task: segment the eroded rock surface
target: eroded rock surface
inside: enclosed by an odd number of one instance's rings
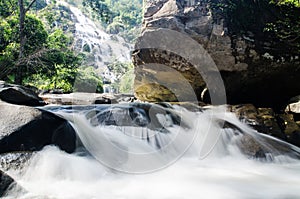
[[[300,66],[299,57],[292,53],[283,55],[282,46],[278,44],[278,49],[275,48],[277,44],[260,35],[249,31],[238,34],[230,29],[228,22],[229,18],[219,14],[217,9],[212,9],[211,1],[149,0],[145,0],[144,24],[142,33],[136,44],[136,49],[133,53],[133,59],[135,66],[135,95],[138,99],[148,101],[189,101],[193,97],[192,93],[201,101],[201,94],[208,84],[214,84],[213,78],[219,71],[225,84],[227,102],[231,104],[251,103],[258,107],[272,107],[276,109],[283,109],[283,105],[292,97],[300,94],[300,87],[298,83]],[[186,36],[194,40],[194,45],[182,40]],[[166,30],[175,32],[177,36],[165,36]],[[219,87],[209,89],[209,93],[218,93]],[[193,57],[202,57],[199,62],[193,64]],[[145,43],[144,39],[152,36],[152,40]],[[160,46],[155,45],[158,39]],[[209,70],[217,66],[217,70]],[[199,51],[200,47],[204,49]]]

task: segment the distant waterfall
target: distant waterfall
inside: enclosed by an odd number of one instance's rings
[[[103,77],[110,80],[115,78],[114,75],[108,72],[107,64],[112,62],[114,58],[115,59],[121,61],[130,61],[130,51],[133,49],[132,44],[127,43],[123,38],[117,35],[111,35],[105,32],[102,27],[98,26],[89,18],[83,14],[81,10],[71,5],[64,1],[58,1],[58,3],[70,8],[71,13],[72,12],[75,25],[75,34],[74,49],[80,52],[85,52],[90,54],[91,58],[87,58],[87,66],[94,66],[100,72]]]

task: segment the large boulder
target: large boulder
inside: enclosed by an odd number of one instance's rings
[[[64,119],[44,110],[24,106],[16,105],[9,104],[4,102],[0,102],[0,153],[3,153],[17,151],[33,151],[42,149],[46,145],[53,144],[59,146],[63,150],[70,152],[74,152],[76,145],[76,134],[74,130],[70,124]]]
[[[208,84],[214,84],[214,76],[221,74],[225,86],[227,102],[231,104],[251,103],[258,107],[271,107],[282,110],[284,104],[292,97],[300,93],[300,86],[298,82],[300,75],[300,58],[296,50],[285,50],[292,49],[290,43],[284,46],[284,42],[278,43],[276,38],[265,32],[263,26],[272,19],[270,15],[276,13],[282,17],[282,12],[277,12],[276,7],[270,4],[256,4],[255,1],[250,1],[248,10],[243,11],[244,7],[238,10],[243,17],[230,16],[225,14],[226,1],[170,0],[146,0],[144,6],[144,27],[141,35],[132,54],[135,67],[135,95],[138,99],[146,101],[186,101],[190,99],[194,99],[187,85],[191,87],[199,101]],[[256,17],[259,21],[253,26],[249,25],[249,31],[240,29],[237,24],[241,20],[252,21],[246,17]],[[209,94],[215,94],[221,91],[217,88],[210,86]],[[256,14],[246,15],[249,10],[257,12]],[[198,62],[194,62],[193,57],[199,57]],[[173,31],[173,34],[166,35],[168,31]],[[186,37],[192,39],[194,43],[190,42]],[[267,10],[258,12],[261,8]],[[224,5],[224,9],[219,7]]]
[[[6,102],[14,104],[32,106],[40,106],[45,105],[45,104],[41,98],[39,97],[38,96],[36,92],[35,92],[31,89],[23,86],[12,84],[5,83],[4,81],[0,81],[0,100],[6,101]]]

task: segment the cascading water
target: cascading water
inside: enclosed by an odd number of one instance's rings
[[[300,169],[299,152],[298,148],[273,138],[260,135],[246,125],[240,122],[233,114],[225,112],[225,107],[218,107],[196,112],[191,112],[176,106],[166,108],[156,105],[134,103],[130,104],[83,106],[51,107],[47,109],[69,120],[77,131],[80,142],[76,153],[70,154],[61,151],[53,146],[46,147],[31,158],[29,163],[22,172],[8,171],[26,191],[12,190],[6,198],[104,198],[108,199],[123,198],[137,199],[176,198],[223,198],[299,198]],[[245,148],[241,147],[241,142],[245,136],[251,139],[259,149],[256,154],[247,153]]]
[[[71,5],[65,1],[59,0],[57,3],[65,6],[69,8],[73,15],[73,19],[75,24],[74,49],[81,52],[88,52],[94,57],[86,64],[93,66],[99,70],[105,78],[112,80],[114,76],[108,72],[107,63],[111,63],[115,59],[124,62],[130,61],[130,53],[132,46],[126,42],[123,38],[117,35],[111,35],[105,32],[102,27],[98,27],[92,20],[83,14],[81,10]]]

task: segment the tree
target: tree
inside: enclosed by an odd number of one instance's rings
[[[26,25],[23,32],[28,40],[23,46],[24,52],[24,57],[19,60],[20,39],[19,34],[19,23],[18,16],[10,16],[5,19],[0,19],[0,29],[2,30],[0,34],[1,45],[0,46],[0,57],[1,71],[0,78],[5,80],[5,76],[9,74],[14,73],[14,77],[16,76],[16,72],[17,66],[24,66],[19,68],[24,72],[30,66],[38,65],[38,61],[41,56],[46,53],[45,50],[44,45],[47,41],[48,34],[44,28],[42,22],[32,15],[28,15],[25,20]]]
[[[26,39],[25,28],[25,20],[26,14],[32,6],[36,1],[37,0],[32,0],[30,4],[29,4],[26,9],[24,5],[24,0],[18,0],[19,12],[19,37],[20,43],[18,61],[20,62],[17,62],[16,69],[15,83],[18,84],[22,84],[23,75],[22,72],[22,60],[24,56],[24,50],[27,38]]]
[[[48,35],[47,41],[44,45],[45,53],[39,58],[38,65],[40,67],[30,67],[31,69],[35,68],[35,71],[30,70],[25,76],[25,83],[36,87],[40,89],[61,89],[65,92],[72,92],[75,79],[79,69],[78,68],[81,64],[83,55],[81,54],[76,55],[69,47],[70,42],[71,38],[67,37],[61,29],[57,29],[52,33]]]

